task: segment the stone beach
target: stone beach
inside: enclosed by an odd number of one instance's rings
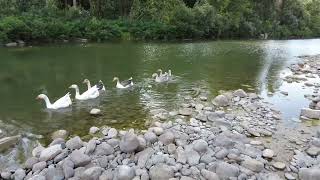
[[[287,160],[279,161],[278,157],[283,155],[275,145],[271,146],[266,142],[275,141],[274,137],[281,119],[281,114],[255,93],[248,93],[240,89],[235,91],[224,92],[212,99],[203,94],[196,97],[185,97],[179,109],[171,111],[163,110],[152,110],[154,120],[148,130],[138,130],[130,129],[125,131],[107,127],[92,127],[88,132],[92,138],[86,142],[78,136],[68,137],[68,132],[61,130],[54,133],[52,137],[53,141],[45,148],[40,145],[33,150],[33,157],[28,158],[21,168],[1,172],[1,179],[60,180],[66,179],[75,180],[149,180],[179,180],[190,180],[194,179],[213,180],[236,179],[240,180],[253,179],[269,180],[284,179],[320,180],[320,130],[313,134],[298,146],[290,149],[291,155],[286,156]]]

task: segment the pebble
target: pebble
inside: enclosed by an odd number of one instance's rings
[[[90,110],[90,114],[94,116],[96,116],[101,114],[101,110],[96,108],[92,108],[94,109]]]
[[[272,158],[274,155],[274,151],[270,149],[265,149],[262,154],[263,157],[266,158]]]
[[[272,164],[274,168],[278,169],[279,170],[284,170],[286,166],[284,163],[280,162],[276,162]]]

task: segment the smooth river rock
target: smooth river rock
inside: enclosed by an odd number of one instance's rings
[[[259,172],[261,172],[264,168],[264,164],[261,162],[257,160],[253,159],[246,159],[246,160],[242,162],[242,166],[245,167],[246,167],[246,168],[258,173]]]
[[[316,110],[308,108],[302,108],[301,111],[300,115],[311,119],[320,119],[320,110]]]
[[[320,169],[318,168],[301,168],[299,171],[299,178],[302,180],[320,180]]]
[[[126,165],[122,165],[118,167],[116,172],[116,176],[117,180],[132,180],[135,176],[135,172],[134,168],[130,167]]]
[[[62,152],[62,149],[60,144],[56,144],[56,145],[51,146],[41,151],[40,157],[39,160],[42,161],[46,161],[51,160],[55,157]]]
[[[224,95],[219,95],[213,99],[212,103],[217,106],[224,106],[222,107],[227,106],[229,105],[229,101],[227,97]]]
[[[119,143],[121,151],[126,153],[130,153],[135,151],[139,146],[139,141],[137,137],[134,133],[130,132],[128,132],[121,138],[120,145]]]
[[[66,142],[66,147],[71,150],[80,149],[83,145],[83,143],[80,137],[78,136],[76,136],[70,139]]]

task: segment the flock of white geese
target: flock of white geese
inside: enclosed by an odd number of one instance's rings
[[[97,98],[100,96],[101,92],[104,92],[106,89],[102,81],[100,80],[97,85],[91,86],[90,80],[86,79],[82,82],[87,85],[87,90],[81,94],[78,86],[79,85],[73,84],[68,88],[73,89],[75,89],[75,99],[80,101],[84,101]],[[36,99],[41,99],[45,101],[46,107],[47,109],[51,109],[55,110],[59,109],[66,108],[72,105],[71,95],[69,91],[67,94],[57,100],[53,103],[50,102],[50,100],[47,95],[43,94],[38,95]],[[161,69],[158,70],[159,74],[155,73],[152,76],[155,82],[160,83],[167,82],[171,80],[172,78],[171,70],[168,70],[168,72],[163,73]],[[114,77],[113,82],[116,81],[116,88],[120,89],[124,89],[132,87],[134,85],[132,76],[126,80],[120,82],[119,78],[118,77]]]

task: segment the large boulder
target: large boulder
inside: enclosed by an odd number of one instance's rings
[[[139,144],[140,144],[138,139],[136,135],[135,134],[131,132],[127,132],[121,139],[119,146],[120,146],[120,150],[123,152],[128,153],[134,152],[139,146]]]
[[[56,145],[51,146],[41,151],[40,157],[39,160],[42,161],[46,161],[51,160],[55,157],[62,152],[62,149],[60,144],[56,144]]]
[[[150,173],[150,179],[153,180],[167,180],[174,177],[174,172],[173,168],[165,164],[161,163],[160,163],[150,168],[149,175]]]
[[[320,119],[320,110],[316,110],[308,108],[302,108],[301,111],[300,115],[307,118],[312,119]]]
[[[215,97],[212,102],[213,104],[220,107],[220,106],[224,107],[229,105],[229,99],[224,95],[219,95]]]

